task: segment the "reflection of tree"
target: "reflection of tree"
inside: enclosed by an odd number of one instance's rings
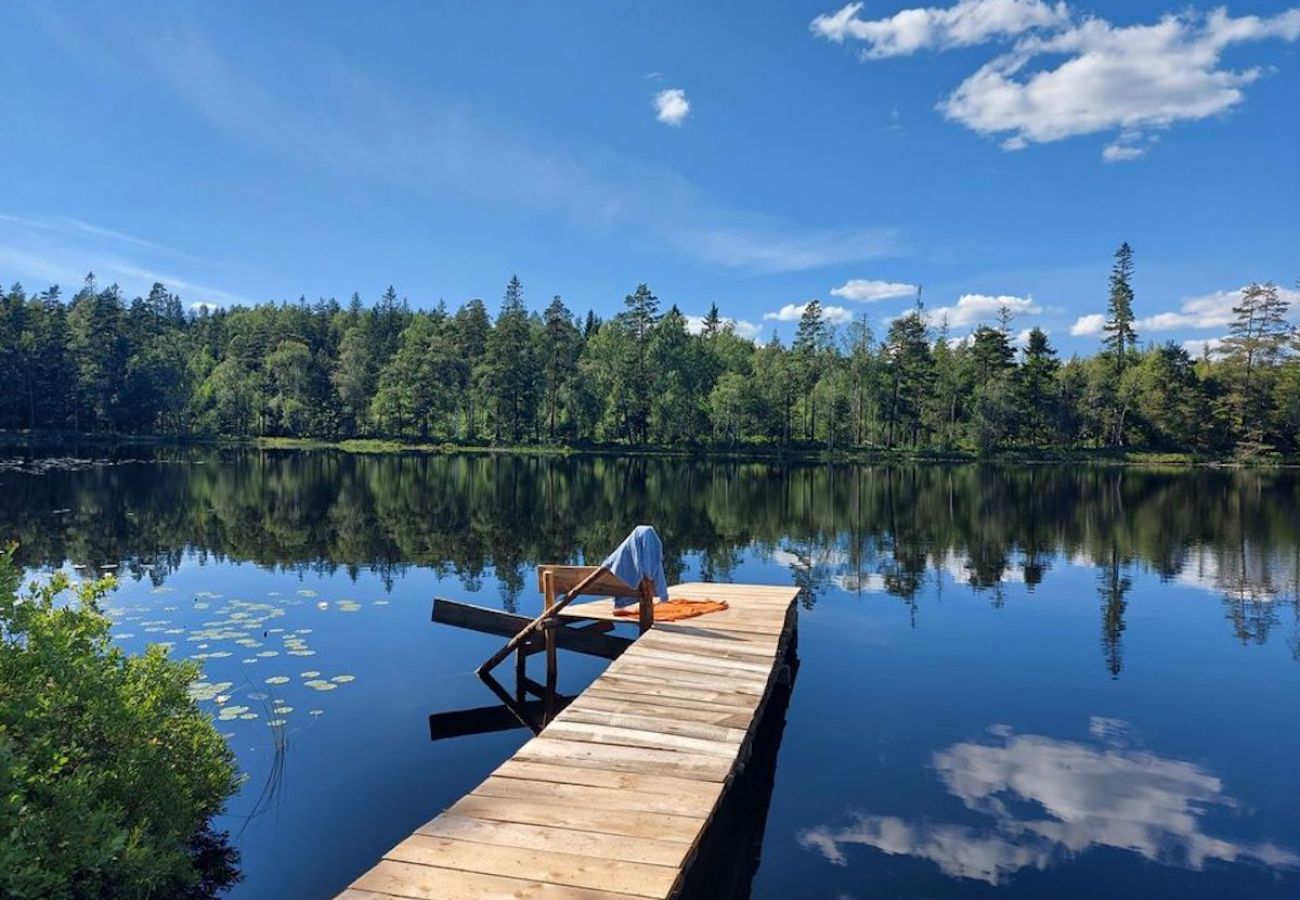
[[[1230,626],[1243,642],[1266,641],[1286,605],[1295,608],[1299,545],[1300,476],[1288,471],[1159,471],[1056,467],[790,465],[674,458],[556,457],[493,454],[364,456],[322,452],[169,450],[156,463],[112,465],[38,475],[4,474],[0,482],[0,537],[20,539],[23,564],[120,564],[119,575],[160,584],[189,551],[296,571],[374,570],[390,583],[410,566],[425,566],[472,589],[494,572],[508,607],[529,593],[529,569],[541,561],[598,560],[636,524],[653,523],[664,537],[670,581],[693,563],[705,579],[729,579],[746,551],[766,552],[790,570],[808,606],[832,587],[853,593],[882,592],[905,601],[915,617],[928,588],[948,575],[1000,604],[1007,581],[1022,579],[1032,589],[1061,557],[1100,566],[1104,653],[1111,672],[1119,672],[1129,566],[1140,563],[1166,579],[1197,585],[1223,596]]]
[[[1117,678],[1123,667],[1122,635],[1126,627],[1124,618],[1127,607],[1126,596],[1133,584],[1125,569],[1126,563],[1120,559],[1118,547],[1113,546],[1107,559],[1101,562],[1101,570],[1098,577],[1098,593],[1102,602],[1102,645],[1107,668],[1113,678]]]

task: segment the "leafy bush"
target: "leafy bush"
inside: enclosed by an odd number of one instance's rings
[[[99,611],[98,602],[114,585],[112,579],[74,585],[61,573],[19,598],[19,577],[11,549],[0,552],[0,896],[16,898],[103,897],[188,897],[208,895],[238,879],[235,853],[209,825],[238,784],[232,754],[208,717],[187,697],[187,686],[199,675],[195,664],[173,661],[156,645],[140,656],[129,656],[109,643],[109,620]]]

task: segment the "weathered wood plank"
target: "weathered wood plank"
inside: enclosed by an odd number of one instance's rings
[[[651,774],[662,771],[671,772],[677,776],[709,781],[721,782],[725,780],[734,762],[714,756],[673,751],[596,744],[548,737],[543,733],[542,737],[533,739],[516,754],[521,759],[564,764],[579,767],[636,772]]]
[[[494,775],[474,789],[473,794],[524,800],[555,802],[635,812],[657,812],[705,817],[710,813],[717,798],[716,793],[702,793],[695,796],[681,792],[666,793],[652,793],[628,789],[512,778]]]
[[[556,719],[546,730],[549,735],[563,739],[605,745],[665,750],[710,755],[734,761],[737,749],[733,743],[719,740],[698,738],[604,724],[587,724]]]
[[[575,710],[570,714],[558,716],[557,721],[590,725],[607,725],[616,727],[629,728],[737,744],[743,740],[748,732],[743,728],[729,727],[689,720],[678,715],[650,712],[627,712],[621,713],[593,708],[586,703],[583,708]]]
[[[703,817],[647,812],[629,816],[620,811],[594,808],[569,807],[552,803],[481,796],[472,792],[449,808],[449,813],[467,817],[545,826],[667,841],[691,842],[701,829]]]
[[[415,864],[385,859],[356,881],[355,888],[392,894],[399,897],[441,900],[551,900],[625,900],[628,895],[594,890]]]
[[[480,843],[550,851],[573,852],[597,858],[671,866],[680,865],[686,850],[682,842],[632,837],[546,826],[470,818],[448,813],[443,814],[417,829],[416,833]]]
[[[649,898],[662,897],[671,889],[678,871],[676,866],[659,866],[636,862],[608,860],[568,852],[546,851],[487,844],[417,834],[411,836],[388,852],[385,859],[414,864],[604,891]]]
[[[512,758],[504,763],[493,772],[491,777],[509,778],[553,782],[577,786],[583,785],[664,795],[681,800],[689,805],[697,801],[708,804],[716,802],[721,789],[716,785],[691,779],[680,778],[666,773],[647,775],[631,772],[610,771],[595,769],[582,769]]]

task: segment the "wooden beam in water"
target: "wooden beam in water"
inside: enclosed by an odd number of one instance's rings
[[[489,634],[513,637],[532,622],[530,618],[498,610],[494,610],[442,598],[435,598],[432,613],[432,621]],[[572,628],[561,624],[553,629],[557,648],[608,659],[616,659],[632,644],[630,639],[581,628]],[[542,637],[539,635],[525,646],[528,652],[537,652],[544,646]]]

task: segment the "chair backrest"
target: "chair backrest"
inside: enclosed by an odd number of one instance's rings
[[[545,576],[550,575],[552,591],[557,595],[565,594],[600,567],[591,566],[544,565],[537,568],[539,592],[546,592]],[[583,594],[591,595],[639,598],[641,594],[639,588],[631,586],[607,570],[602,570],[603,574],[585,589]]]

